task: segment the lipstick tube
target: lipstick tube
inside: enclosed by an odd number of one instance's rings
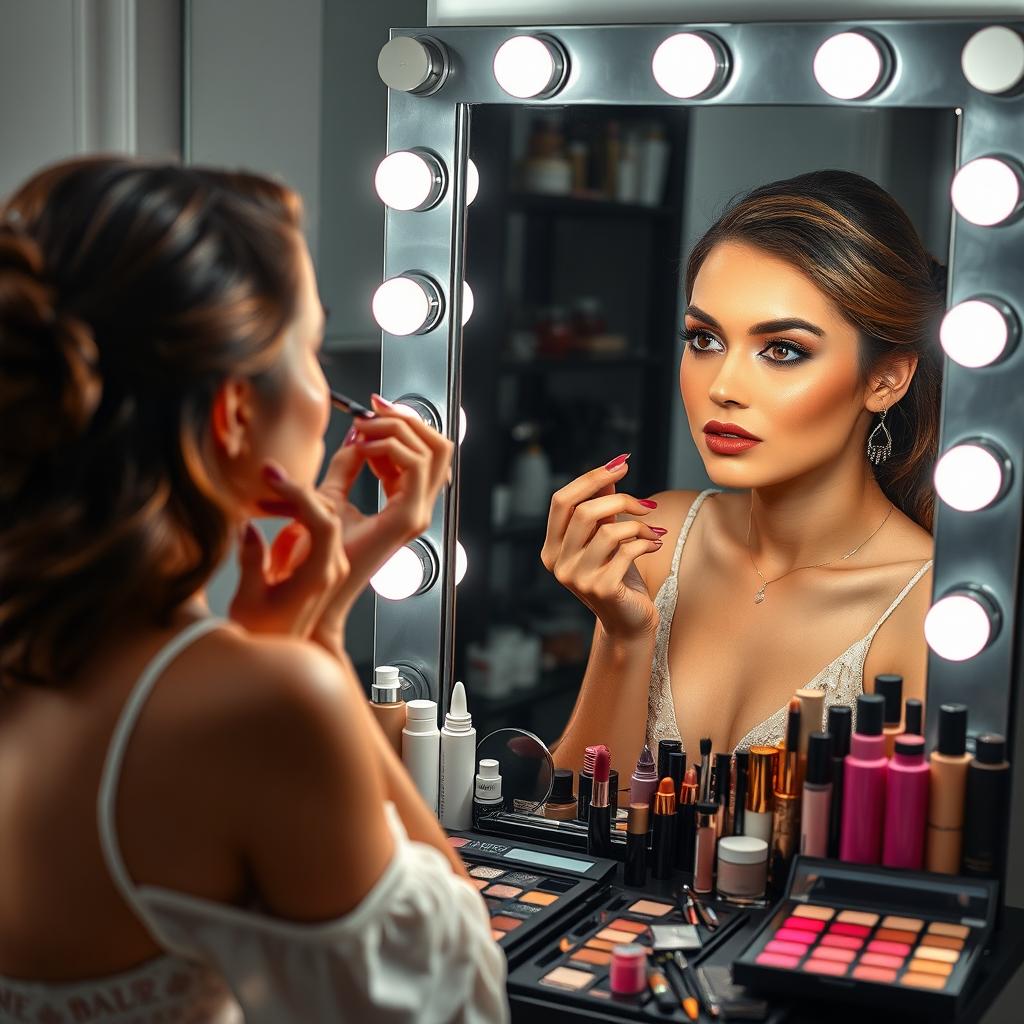
[[[628,812],[625,853],[623,868],[623,880],[626,885],[637,887],[645,885],[647,880],[647,836],[651,809],[647,803],[630,804]]]
[[[930,776],[928,822],[926,833],[925,866],[928,871],[950,874],[959,874],[961,864],[967,771],[972,757],[966,750],[968,710],[965,704],[944,704],[939,707],[938,747],[930,754]]]
[[[671,778],[666,776],[660,783],[654,798],[654,809],[652,819],[652,877],[656,879],[666,879],[671,876],[675,857],[676,799],[674,788]]]
[[[925,758],[925,742],[923,737],[904,734],[896,738],[893,757],[889,761],[886,779],[886,807],[882,863],[887,867],[921,870],[923,862],[924,842],[927,813],[930,770]]]
[[[631,777],[630,804],[645,803],[649,805],[658,786],[658,777],[654,758],[649,746],[645,744],[639,756],[634,770]]]
[[[799,852],[804,855],[823,858],[827,855],[832,791],[831,771],[832,767],[831,750],[831,736],[826,732],[812,732],[808,738],[808,748],[807,763],[802,793]]]
[[[693,891],[699,894],[712,892],[713,880],[716,836],[715,829],[717,805],[710,802],[701,802],[696,805],[696,837],[694,863],[694,876]]]
[[[588,818],[588,853],[595,856],[610,857],[612,852],[611,835],[611,812],[609,795],[610,754],[607,747],[601,746],[596,752],[594,764],[592,793]]]
[[[693,872],[696,836],[696,802],[698,786],[696,769],[691,768],[686,771],[683,783],[680,788],[677,809],[677,835],[675,865],[684,872]]]
[[[857,701],[857,729],[852,736],[851,751],[844,761],[844,782],[840,860],[865,864],[878,864],[881,858],[882,832],[885,810],[885,787],[888,759],[885,754],[885,737],[883,733],[885,698],[879,694],[861,694]]]
[[[744,818],[744,834],[762,839],[770,846],[772,837],[773,793],[773,779],[779,754],[777,747],[761,746],[750,747],[750,762],[746,806]]]

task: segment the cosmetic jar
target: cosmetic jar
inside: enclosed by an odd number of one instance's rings
[[[635,995],[645,991],[647,983],[646,975],[647,967],[647,948],[638,944],[613,946],[610,974],[610,988],[612,993],[618,995]]]
[[[724,837],[719,841],[717,850],[718,866],[716,887],[718,895],[728,902],[742,904],[758,901],[765,897],[768,853],[768,843],[761,839],[745,835]]]

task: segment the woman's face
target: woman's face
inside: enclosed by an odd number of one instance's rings
[[[740,488],[761,487],[785,481],[830,463],[852,444],[860,445],[859,419],[869,419],[865,407],[866,388],[860,376],[857,328],[845,321],[824,294],[795,267],[753,246],[737,242],[721,242],[711,250],[698,273],[685,316],[685,347],[680,366],[680,387],[692,436],[715,485]],[[750,442],[722,437],[736,426],[760,440]]]

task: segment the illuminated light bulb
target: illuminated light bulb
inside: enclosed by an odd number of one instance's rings
[[[455,566],[455,582],[456,586],[460,584],[466,573],[468,566],[468,557],[463,545],[457,541],[456,543]]]
[[[941,657],[951,661],[964,661],[976,656],[984,650],[995,636],[999,626],[1000,616],[997,608],[978,588],[969,586],[948,593],[932,605],[925,618],[924,628],[926,640],[930,648]]]
[[[968,368],[977,368],[990,365],[1006,355],[1016,340],[1019,331],[1017,320],[1012,310],[998,299],[972,298],[951,307],[944,316],[940,329],[940,340],[945,353],[957,363]]]
[[[465,326],[472,316],[475,306],[474,296],[471,288],[465,280],[463,283],[463,298],[461,320],[462,325]]]
[[[388,207],[400,211],[420,211],[428,209],[436,204],[444,193],[446,185],[446,174],[440,161],[431,154],[421,150],[396,151],[385,157],[378,166],[374,182],[377,195]]]
[[[478,169],[474,161],[470,158],[467,162],[466,185],[466,206],[472,204],[478,194],[480,182],[480,178]]]
[[[889,63],[887,49],[883,49],[884,44],[860,32],[843,32],[829,38],[818,48],[813,61],[814,76],[823,90],[835,98],[847,100],[864,98],[880,90],[886,82]]]
[[[493,62],[493,74],[500,87],[508,94],[516,98],[545,98],[557,92],[564,83],[568,68],[568,58],[560,44],[551,37],[523,35],[507,39],[496,51]]]
[[[460,406],[459,415],[459,444],[461,445],[465,438],[467,430],[467,418],[464,409]]]
[[[964,76],[971,86],[980,91],[997,95],[1013,91],[1024,78],[1024,40],[1018,32],[1003,26],[989,26],[975,33],[964,46],[961,56],[961,64]]]
[[[686,99],[709,95],[717,91],[724,83],[729,71],[729,57],[724,45],[715,37],[705,33],[680,33],[669,37],[660,44],[652,57],[652,73],[659,87],[675,98]]]
[[[410,273],[391,278],[382,283],[373,295],[372,306],[373,316],[381,328],[392,335],[403,336],[424,333],[435,327],[443,314],[443,302],[439,288],[432,280],[424,275]]]
[[[1003,160],[993,157],[982,157],[970,161],[958,170],[952,182],[951,195],[953,206],[964,219],[978,226],[991,226],[1001,223],[1013,215],[1019,207],[1021,199],[1021,179],[1015,167]]]
[[[939,497],[949,506],[959,511],[972,512],[988,507],[1003,494],[1008,480],[1008,470],[1010,463],[1008,457],[988,444],[973,441],[958,444],[944,453],[938,461],[934,473],[934,484]]]
[[[371,578],[370,583],[376,593],[387,600],[399,601],[424,592],[432,586],[437,577],[437,558],[432,547],[420,538],[397,550]]]

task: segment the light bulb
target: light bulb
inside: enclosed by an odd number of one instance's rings
[[[1003,493],[1006,482],[1004,467],[1009,465],[1008,457],[988,444],[973,442],[959,443],[946,451],[937,462],[934,474],[934,484],[939,497],[949,506],[959,511],[972,512],[988,507]]]
[[[1011,309],[999,301],[974,298],[959,303],[948,310],[941,323],[940,340],[945,353],[957,363],[968,368],[977,368],[990,365],[1004,356],[1015,341],[1018,333],[1017,320]]]
[[[421,538],[417,538],[394,553],[371,578],[370,583],[377,594],[383,598],[396,601],[405,599],[428,590],[437,579],[437,559],[433,548]]]
[[[864,98],[880,90],[885,84],[887,68],[886,52],[882,50],[883,45],[861,32],[843,32],[829,38],[818,48],[813,61],[814,76],[823,90],[835,98],[847,100]]]
[[[380,199],[390,208],[401,211],[422,211],[435,205],[444,193],[446,185],[446,175],[442,164],[433,155],[421,150],[396,151],[385,157],[378,166],[375,176],[375,189]]]
[[[1001,223],[1014,214],[1019,206],[1021,198],[1021,181],[1016,168],[1005,161],[994,157],[981,157],[970,161],[958,170],[952,182],[951,197],[954,207],[964,219],[979,226],[991,226]]]
[[[398,337],[424,333],[436,326],[443,314],[443,301],[440,290],[432,280],[424,275],[409,273],[386,280],[375,292],[372,302],[372,310],[375,320],[384,331]]]
[[[657,48],[652,58],[652,73],[657,83],[665,92],[674,97],[684,99],[707,95],[721,87],[728,73],[729,65],[728,54],[720,40],[706,33],[679,33],[665,39]]]
[[[466,185],[466,205],[468,206],[474,202],[479,190],[480,178],[478,169],[474,161],[470,158],[467,162]]]
[[[999,623],[999,611],[974,588],[963,588],[948,593],[932,605],[925,618],[924,630],[927,643],[936,654],[950,661],[965,661],[981,653],[994,637]]]
[[[459,416],[459,444],[461,445],[465,438],[467,430],[467,418],[464,410],[460,405]]]
[[[456,541],[455,569],[455,582],[456,586],[460,584],[466,573],[468,566],[468,561],[467,554],[461,542]]]
[[[475,306],[475,302],[473,293],[468,283],[463,281],[463,296],[461,320],[462,325],[465,326],[472,316]]]
[[[1018,32],[1003,26],[989,26],[975,33],[964,46],[961,56],[961,62],[963,73],[969,84],[980,91],[997,95],[1013,91],[1024,78],[1024,40]]]
[[[559,43],[550,37],[519,35],[506,40],[496,51],[493,62],[493,74],[500,87],[508,94],[516,98],[546,98],[559,90],[564,82],[568,66],[568,58]]]

